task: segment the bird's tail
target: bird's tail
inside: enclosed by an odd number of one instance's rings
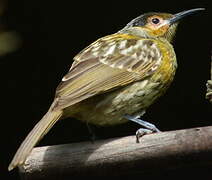
[[[42,139],[42,138],[52,127],[59,119],[62,115],[63,111],[61,110],[53,110],[53,109],[55,106],[56,101],[54,101],[47,113],[44,116],[35,126],[28,135],[22,143],[16,153],[8,168],[9,171],[18,166],[23,164],[33,148],[38,142],[38,141]]]

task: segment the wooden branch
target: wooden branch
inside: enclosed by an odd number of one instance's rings
[[[83,142],[70,144],[40,147],[34,148],[31,154],[28,158],[24,166],[20,167],[19,169],[23,179],[31,180],[50,179],[52,180],[57,179],[71,179],[71,177],[81,176],[102,176],[125,175],[131,173],[142,173],[155,172],[169,169],[170,168],[183,168],[204,165],[212,165],[212,126],[205,127],[181,130],[146,135],[140,139],[140,143],[135,143],[135,136],[131,136],[97,141],[93,143],[89,142]]]
[[[211,73],[210,71],[211,76],[211,80],[208,80],[206,85],[207,87],[206,99],[208,99],[212,104],[212,53],[211,55]]]

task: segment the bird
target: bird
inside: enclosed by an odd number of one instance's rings
[[[175,14],[155,12],[150,12],[142,14],[129,22],[124,28],[113,34],[105,36],[96,40],[80,52],[73,58],[73,62],[68,72],[62,79],[56,90],[55,97],[49,109],[42,119],[38,122],[27,136],[20,146],[8,167],[9,171],[24,164],[32,149],[55,124],[58,120],[70,117],[75,118],[89,124],[93,124],[99,126],[112,126],[130,121],[133,121],[145,127],[139,129],[136,133],[137,143],[141,136],[151,133],[161,132],[155,125],[141,119],[140,118],[145,112],[148,107],[157,99],[165,93],[173,80],[177,67],[176,55],[172,44],[179,21],[184,17],[193,13],[204,10],[204,8],[196,8],[194,9],[186,10]]]

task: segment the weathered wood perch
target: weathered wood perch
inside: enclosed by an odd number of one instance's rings
[[[135,143],[135,136],[131,136],[97,141],[95,143],[87,142],[41,147],[34,148],[31,154],[28,158],[24,166],[19,168],[22,177],[27,180],[52,179],[71,179],[71,177],[82,176],[104,176],[123,175],[131,173],[144,173],[160,171],[171,168],[181,168],[205,165],[212,165],[212,126],[205,127],[181,130],[165,132],[147,135],[141,138],[139,143]]]

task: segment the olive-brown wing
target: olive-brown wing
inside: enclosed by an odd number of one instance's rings
[[[64,77],[62,81],[58,87],[56,92],[56,96],[58,100],[57,108],[61,109],[70,106],[93,96],[113,90],[119,87],[125,86],[131,83],[136,81],[141,80],[150,75],[160,66],[161,60],[161,54],[154,40],[142,39],[137,37],[124,35],[120,34],[113,34],[115,35],[105,37],[100,39],[93,43],[82,51],[74,58],[74,62],[68,73]]]

